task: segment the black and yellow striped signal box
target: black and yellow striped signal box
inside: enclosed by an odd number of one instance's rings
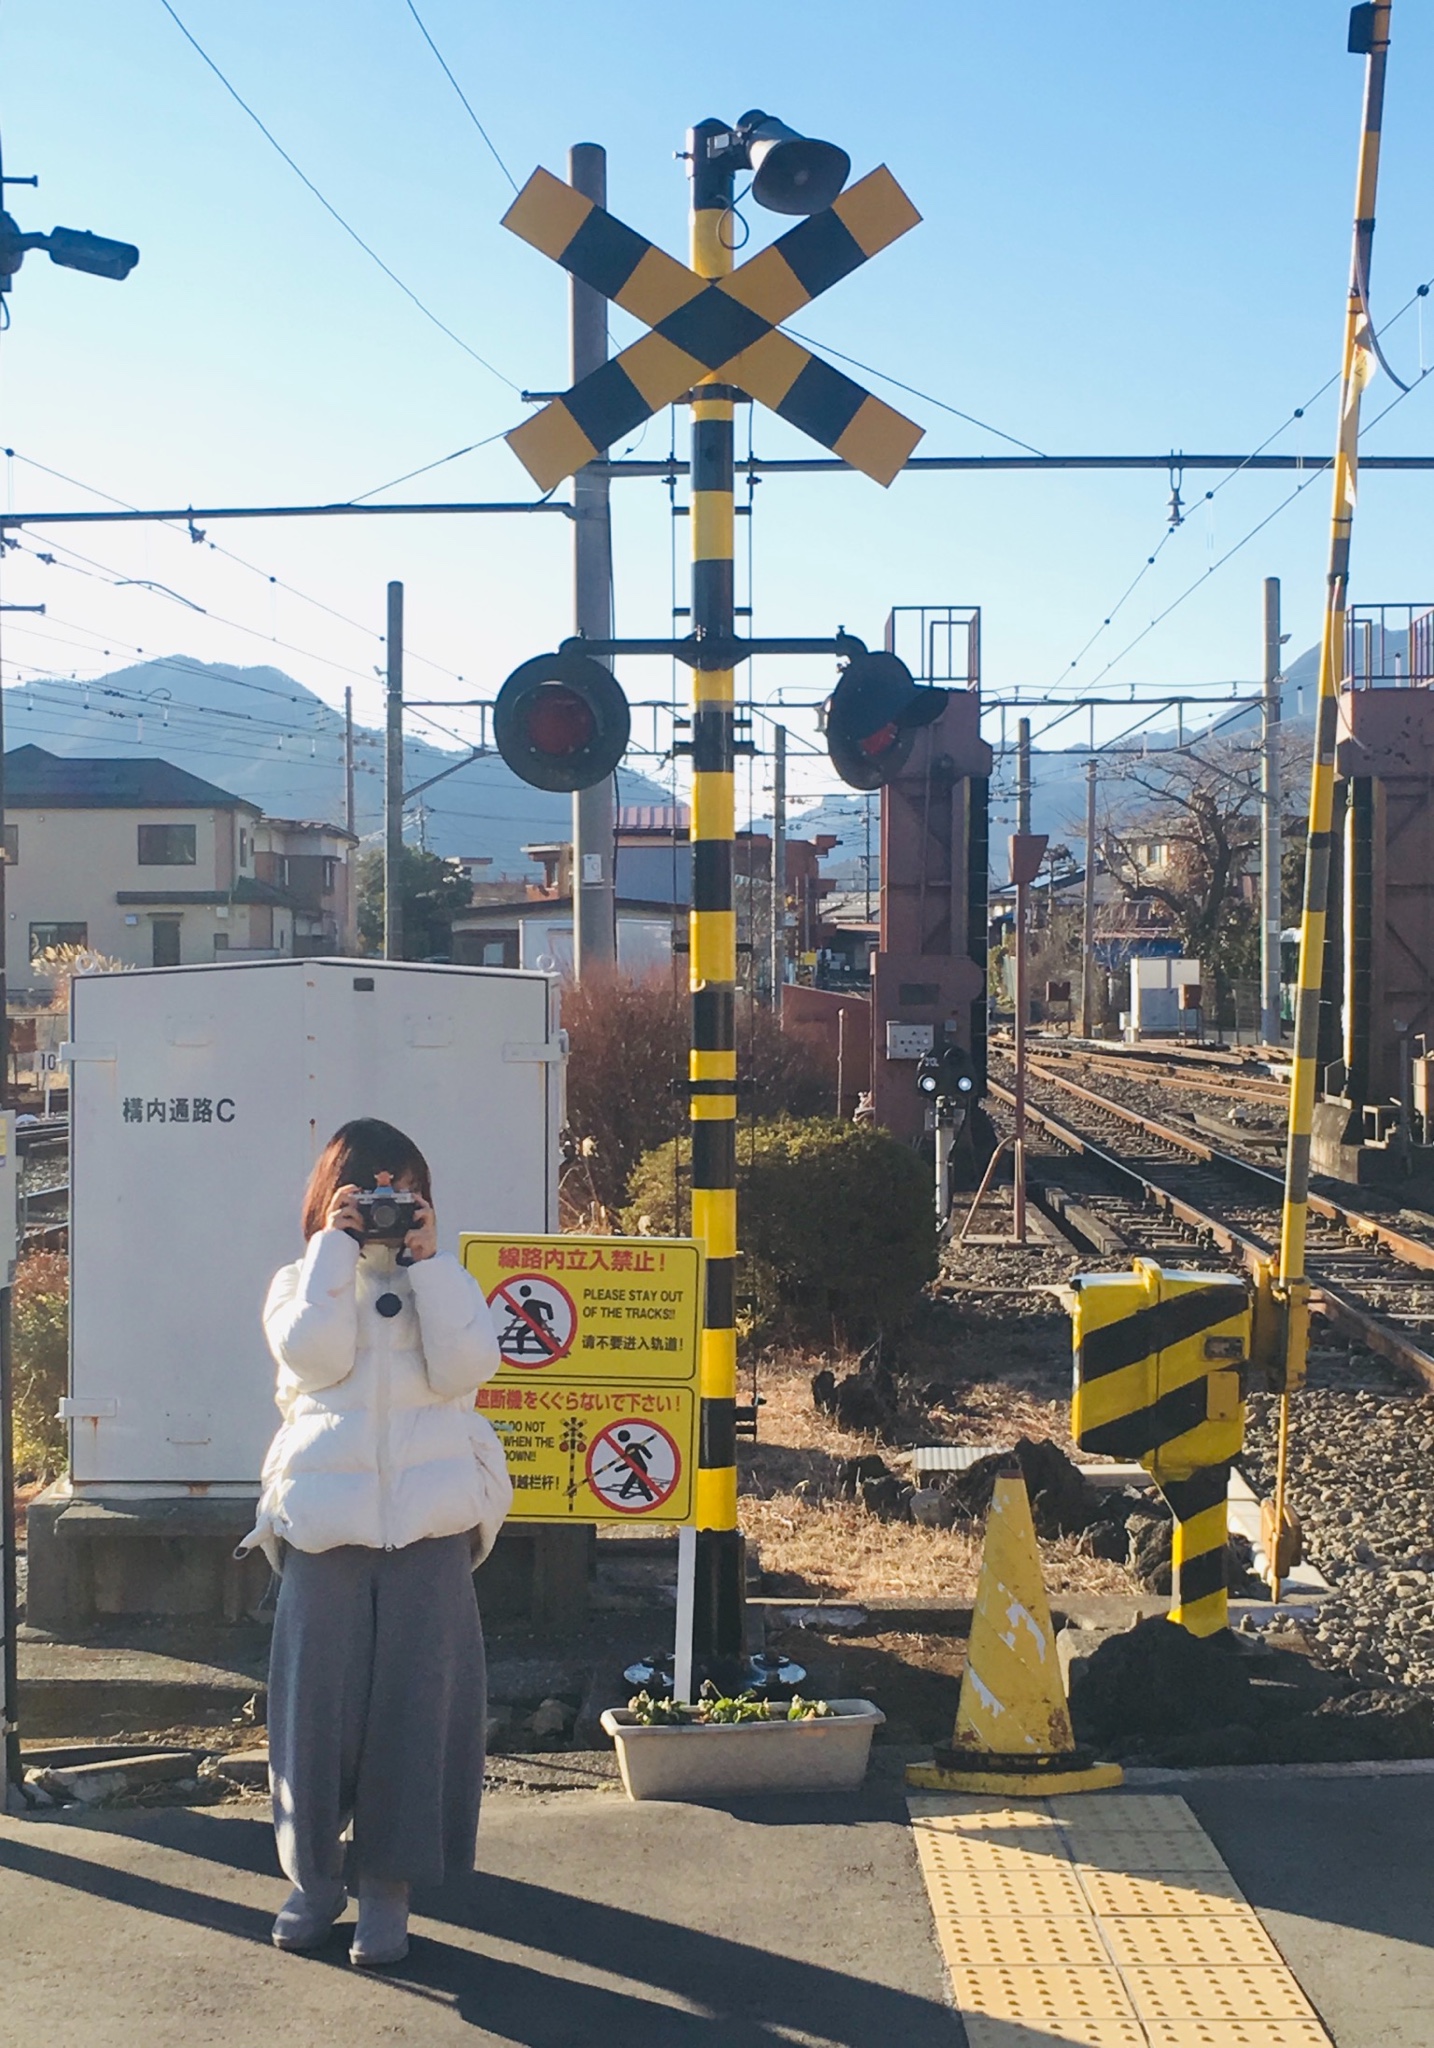
[[[1130,1272],[1079,1276],[1073,1284],[1074,1379],[1072,1437],[1080,1448],[1114,1458],[1136,1459],[1149,1470],[1174,1514],[1172,1618],[1197,1634],[1213,1633],[1227,1625],[1226,1548],[1228,1537],[1227,1498],[1231,1463],[1243,1445],[1245,1381],[1250,1358],[1253,1315],[1250,1287],[1237,1275],[1163,1268],[1139,1259]]]

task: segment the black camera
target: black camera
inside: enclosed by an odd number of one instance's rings
[[[357,1193],[353,1202],[363,1220],[362,1243],[402,1245],[408,1233],[416,1226],[416,1195],[380,1185],[369,1191]]]

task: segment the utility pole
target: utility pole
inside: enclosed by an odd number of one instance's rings
[[[1281,879],[1282,857],[1281,799],[1281,586],[1278,578],[1266,578],[1264,584],[1264,639],[1265,645],[1261,777],[1262,809],[1261,854],[1262,906],[1261,938],[1262,986],[1261,1034],[1265,1045],[1281,1044]]]
[[[770,950],[772,1007],[780,1018],[786,963],[786,755],[787,729],[778,724],[774,729],[773,825],[771,845],[770,902]]]
[[[1018,726],[1017,755],[1017,832],[1024,835],[1030,833],[1031,797],[1031,723],[1029,717],[1021,717]]]
[[[344,815],[345,828],[352,836],[355,828],[355,793],[354,736],[351,686],[345,687],[344,767],[345,782]]]
[[[402,961],[404,949],[401,879],[403,844],[403,584],[392,580],[387,587],[387,699],[385,788],[384,915],[384,958]]]
[[[1095,914],[1097,763],[1093,757],[1087,764],[1087,788],[1082,938],[1083,946],[1081,1036],[1088,1039],[1093,1036],[1095,1019],[1096,960],[1094,946]]]
[[[616,840],[616,775],[575,793],[572,798],[574,950],[574,976],[580,980],[586,972],[616,964],[615,844]],[[579,469],[574,478],[574,604],[576,633],[594,639],[611,638],[613,626],[610,484],[599,464]],[[573,277],[570,292],[572,380],[574,384],[607,362],[609,351],[607,299],[601,292]],[[579,143],[569,150],[569,183],[578,193],[606,208],[606,152],[599,144]]]

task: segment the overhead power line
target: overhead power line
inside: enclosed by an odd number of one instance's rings
[[[784,324],[783,331],[805,345],[831,355],[898,389],[922,400],[981,430],[1024,450],[1032,456],[1042,457],[1044,453],[1027,442],[1009,434],[931,394],[921,390],[833,347],[829,343],[817,341]]]
[[[434,40],[412,0],[406,0],[407,7],[428,46],[495,161],[515,193],[520,189],[512,174]]]
[[[169,0],[159,0],[162,7],[218,81],[322,207],[365,254],[434,326],[512,391],[518,392],[521,388],[442,320],[407,284],[348,221],[293,158],[190,31]]]

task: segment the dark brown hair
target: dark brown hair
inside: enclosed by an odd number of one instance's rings
[[[386,1121],[364,1117],[343,1124],[328,1142],[313,1169],[304,1195],[301,1227],[306,1240],[324,1229],[329,1209],[338,1188],[349,1184],[364,1190],[372,1188],[380,1171],[391,1175],[395,1183],[407,1174],[415,1191],[431,1204],[431,1177],[427,1162],[412,1140]]]

